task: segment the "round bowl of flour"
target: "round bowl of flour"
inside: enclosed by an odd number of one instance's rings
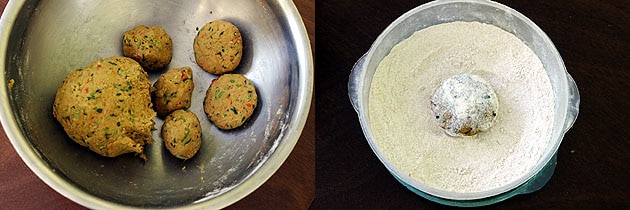
[[[484,0],[447,0],[431,2],[412,9],[391,23],[378,37],[369,50],[354,66],[349,81],[349,97],[358,114],[363,131],[370,146],[379,159],[398,181],[409,189],[425,198],[443,204],[457,206],[481,206],[499,202],[515,195],[533,192],[545,185],[553,173],[556,162],[556,152],[564,135],[574,123],[579,109],[579,94],[576,84],[568,73],[556,48],[544,32],[524,15],[502,4]],[[473,75],[493,89],[498,105],[492,109],[492,126],[472,135],[455,136],[447,134],[444,127],[437,126],[436,119],[443,116],[432,113],[434,94],[442,83],[454,75]],[[481,93],[480,98],[488,99],[490,95]]]

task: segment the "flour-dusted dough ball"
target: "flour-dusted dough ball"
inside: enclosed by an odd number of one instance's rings
[[[210,120],[219,128],[226,130],[236,128],[240,126],[251,117],[258,103],[256,90],[254,84],[242,75],[238,74],[224,74],[214,81],[212,83],[208,89],[204,101],[204,110]]]
[[[124,56],[134,59],[146,70],[151,71],[162,69],[169,65],[171,61],[173,52],[172,47],[172,39],[161,26],[149,26],[141,25],[124,33],[123,40],[123,50]]]
[[[243,50],[241,33],[237,27],[228,21],[219,20],[215,20],[204,25],[198,32],[194,40],[193,46],[196,63],[204,70],[212,74],[223,74],[233,71],[239,64],[241,60]]]
[[[436,91],[431,100],[431,109],[439,126],[445,129],[446,133],[452,136],[471,136],[489,129],[495,121],[496,116],[498,112],[498,100],[494,91],[487,81],[477,75],[467,74],[461,74],[450,77],[443,82]]]
[[[153,86],[152,93],[152,99],[159,117],[164,117],[173,111],[180,109],[188,109],[191,105],[191,99],[194,87],[193,74],[191,67],[183,67],[169,70],[160,76]]]
[[[201,136],[202,131],[199,120],[195,114],[189,111],[180,109],[173,112],[167,116],[161,130],[161,134],[166,147],[173,156],[184,160],[192,158],[197,153],[201,146],[202,141]]]
[[[67,77],[57,91],[53,107],[53,115],[62,126],[69,137],[76,142],[103,156],[112,157],[127,153],[135,152],[143,157],[143,145],[152,142],[151,130],[155,127],[152,118],[157,115],[152,108],[150,93],[151,84],[146,73],[136,61],[122,56],[116,56],[95,61],[85,68],[74,71]]]

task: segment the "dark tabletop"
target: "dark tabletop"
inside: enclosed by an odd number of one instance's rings
[[[568,71],[576,81],[581,96],[580,111],[577,121],[566,135],[559,149],[555,173],[545,187],[535,193],[517,196],[489,207],[495,209],[630,209],[630,128],[629,124],[630,90],[630,4],[627,0],[603,1],[583,0],[535,1],[499,0],[499,2],[521,12],[539,26],[552,40],[563,58]],[[378,35],[395,19],[408,10],[427,2],[414,0],[361,1],[349,0],[318,0],[316,4],[317,25],[316,106],[316,197],[311,209],[436,209],[446,207],[417,196],[397,182],[387,171],[372,152],[361,130],[357,116],[348,99],[347,82],[352,66],[369,48]]]
[[[254,192],[238,202],[228,207],[228,209],[306,209],[314,199],[315,187],[314,183],[315,177],[315,116],[314,103],[312,103],[311,108],[304,130],[293,151],[284,163],[270,179]],[[22,161],[11,145],[1,126],[0,127],[0,209],[83,209],[85,208],[62,196],[44,183],[32,172],[28,168]],[[300,13],[307,29],[311,45],[314,46],[315,14],[315,0],[293,0]],[[8,0],[0,0],[0,15],[4,10]]]

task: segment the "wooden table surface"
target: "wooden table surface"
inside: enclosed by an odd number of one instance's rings
[[[626,0],[595,1],[591,0],[564,0],[548,1],[496,0],[501,3],[521,12],[539,26],[552,40],[563,58],[568,71],[577,83],[581,95],[580,111],[577,121],[566,135],[559,149],[555,173],[545,187],[535,193],[517,196],[487,208],[492,209],[630,209],[630,203],[630,109],[630,2]],[[414,194],[396,181],[374,155],[364,137],[356,114],[349,101],[347,91],[348,76],[353,65],[369,48],[380,33],[394,20],[406,11],[427,2],[418,0],[376,0],[359,3],[353,0],[318,0],[316,4],[317,29],[316,106],[316,196],[311,209],[441,209],[445,207]]]
[[[254,192],[238,202],[228,207],[228,209],[307,209],[314,198],[315,190],[315,157],[315,113],[313,101],[304,130],[297,144],[291,154],[280,168],[270,179]],[[0,125],[0,209],[83,209],[85,208],[62,196],[44,183],[25,165],[15,151]],[[315,30],[315,0],[293,0],[300,12],[304,23],[307,29],[309,38],[314,52]],[[0,0],[0,15],[4,10],[8,0]]]

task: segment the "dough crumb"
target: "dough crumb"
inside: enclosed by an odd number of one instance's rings
[[[12,89],[13,88],[15,83],[14,79],[11,79],[9,80],[7,85],[9,89]]]

